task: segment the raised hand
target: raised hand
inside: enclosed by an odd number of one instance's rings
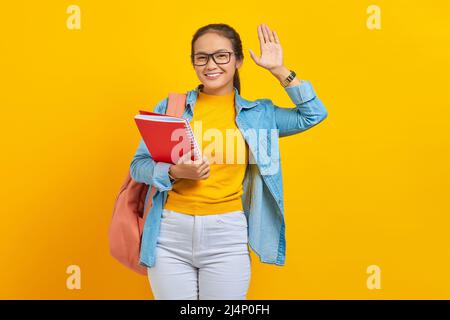
[[[257,57],[254,52],[250,48],[250,55],[257,65],[262,67],[270,71],[272,71],[283,66],[283,54],[282,47],[279,40],[277,33],[275,31],[271,31],[269,27],[265,24],[261,24],[257,27],[260,46],[261,56]]]

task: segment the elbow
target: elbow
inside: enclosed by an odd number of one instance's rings
[[[149,157],[145,156],[144,157],[136,156],[131,162],[129,171],[130,173],[130,177],[137,182],[142,183],[149,185],[153,184],[153,174],[154,164],[155,164],[154,160]]]
[[[130,166],[130,177],[137,182],[142,183],[148,183],[143,179],[142,172],[143,170],[142,165],[142,159],[136,158],[134,158],[131,163]]]
[[[321,101],[319,100],[320,103],[319,104],[317,109],[316,110],[315,121],[316,123],[314,124],[317,124],[325,120],[328,116],[328,112],[327,110]]]
[[[328,113],[327,109],[324,108],[321,112],[319,116],[319,123],[326,119],[328,117]]]
[[[308,127],[312,127],[320,123],[325,120],[328,116],[328,112],[327,110],[321,101],[317,98],[316,99],[316,104],[313,112],[304,117],[303,121],[304,121],[306,126]]]
[[[317,113],[316,115],[308,117],[309,118],[304,119],[305,127],[308,128],[315,126],[323,121],[327,118],[328,114],[328,112],[324,108],[323,110]]]

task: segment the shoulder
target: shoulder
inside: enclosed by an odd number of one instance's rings
[[[266,109],[272,105],[273,104],[271,100],[269,99],[263,98],[254,100],[250,100],[242,97],[243,96],[239,96],[238,98],[238,102],[242,105],[246,107],[250,110],[258,112]]]
[[[258,112],[259,111],[272,111],[274,105],[271,99],[263,98],[255,100],[254,99],[255,106],[251,109],[253,109]]]
[[[262,99],[258,99],[254,101],[259,103],[257,104],[259,105],[265,106],[272,105],[273,105],[273,103],[271,99],[263,98]]]

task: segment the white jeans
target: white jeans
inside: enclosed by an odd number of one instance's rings
[[[245,300],[250,281],[251,269],[250,253],[247,245],[248,241],[248,226],[244,211],[234,211],[226,213],[207,215],[191,215],[165,209],[162,214],[161,227],[157,242],[155,266],[147,268],[149,281],[155,299],[185,300],[210,300],[214,299],[233,300]]]

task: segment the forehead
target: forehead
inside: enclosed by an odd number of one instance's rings
[[[199,52],[203,52],[210,53],[223,49],[227,50],[232,51],[232,46],[231,41],[227,38],[220,35],[216,33],[207,33],[198,38],[194,44],[194,51],[195,53]]]

